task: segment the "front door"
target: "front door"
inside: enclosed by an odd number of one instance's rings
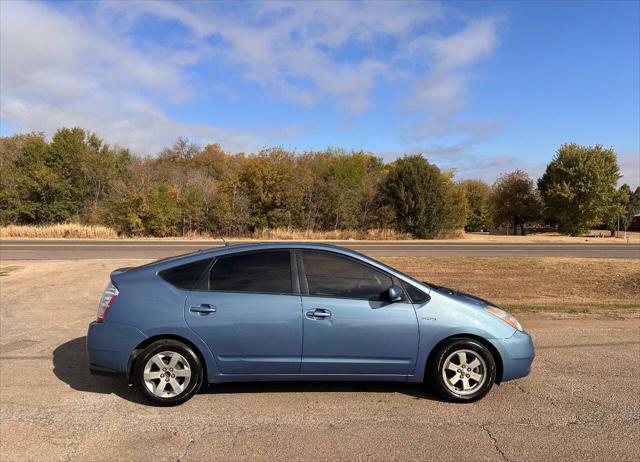
[[[299,372],[302,343],[302,323],[301,296],[293,294],[290,250],[270,250],[226,255],[216,260],[209,274],[208,290],[195,290],[189,294],[185,307],[185,318],[188,324],[208,345],[215,357],[220,372],[224,374],[290,374]]]
[[[394,283],[391,276],[362,262],[330,252],[304,250],[302,254],[303,279],[301,283],[306,294],[302,297],[304,324],[303,354],[301,372],[311,374],[338,374],[411,375],[415,367],[419,340],[417,319],[413,306],[409,301],[393,303],[381,299],[380,295]]]

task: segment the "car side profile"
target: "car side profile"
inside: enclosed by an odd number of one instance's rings
[[[349,249],[319,244],[297,243],[274,243],[228,246],[158,261],[144,266],[115,270],[100,302],[97,320],[89,325],[87,344],[91,373],[122,376],[135,384],[144,397],[158,405],[177,405],[191,398],[205,384],[242,381],[295,380],[353,380],[431,383],[446,399],[458,402],[476,401],[486,395],[494,384],[528,375],[534,356],[533,342],[514,317],[483,299],[416,280],[384,264]]]

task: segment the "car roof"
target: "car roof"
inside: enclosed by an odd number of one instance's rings
[[[369,259],[365,255],[350,249],[334,245],[322,243],[315,243],[291,241],[285,241],[283,242],[264,242],[228,245],[200,249],[190,253],[166,257],[161,259],[150,262],[136,268],[163,267],[170,267],[178,264],[187,263],[204,258],[215,257],[234,253],[238,253],[274,249],[301,249],[322,250],[349,255],[359,258]]]
[[[202,251],[203,253],[216,252],[226,253],[270,249],[294,249],[298,248],[307,249],[325,250],[352,253],[358,253],[347,248],[324,243],[314,243],[298,241],[280,241],[278,242],[264,242],[240,244],[229,245],[222,247],[216,247]]]
[[[429,290],[431,289],[424,283],[420,282],[396,269],[377,260],[351,249],[334,245],[323,243],[316,243],[293,241],[285,241],[283,242],[272,242],[252,243],[229,245],[204,249],[191,253],[168,258],[157,261],[132,269],[133,271],[138,270],[151,271],[155,273],[181,264],[185,264],[201,260],[204,258],[210,258],[237,253],[266,250],[275,249],[304,249],[324,251],[350,256],[392,274],[405,281],[415,285],[425,286]]]

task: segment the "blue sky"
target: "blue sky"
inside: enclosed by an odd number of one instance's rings
[[[522,167],[536,179],[561,143],[600,144],[617,150],[625,180],[635,186],[640,179],[640,2],[579,2],[317,2],[217,3],[203,2],[1,2],[1,134],[38,130],[51,135],[59,126],[81,126],[98,132],[108,142],[125,146],[142,155],[153,155],[182,135],[199,144],[217,142],[230,152],[254,152],[265,146],[279,145],[300,151],[333,147],[371,151],[389,160],[408,153],[421,153],[443,168],[455,168],[458,178],[482,178],[492,182],[498,174]]]

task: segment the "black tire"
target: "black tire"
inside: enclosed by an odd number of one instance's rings
[[[149,345],[136,359],[133,370],[133,381],[137,388],[145,399],[158,406],[173,406],[181,404],[188,400],[199,391],[203,382],[203,368],[200,360],[197,354],[188,346],[181,342],[170,339],[159,340]],[[168,352],[177,353],[187,361],[190,372],[190,379],[184,390],[174,396],[166,397],[157,396],[147,387],[144,377],[145,367],[151,358],[162,352]]]
[[[481,343],[476,340],[465,338],[458,338],[446,344],[438,350],[433,361],[430,373],[432,381],[437,392],[445,399],[452,402],[474,402],[484,397],[490,390],[495,382],[496,376],[496,364],[492,353]],[[443,375],[443,370],[446,366],[445,362],[453,355],[452,361],[459,362],[457,352],[472,352],[464,355],[470,359],[474,353],[485,363],[469,372],[469,374],[483,372],[484,380],[477,381],[472,378],[467,380],[467,384],[472,384],[470,389],[465,391],[461,381],[457,382],[457,390],[451,388],[455,386],[445,382]],[[450,372],[448,368],[445,373],[451,381],[457,378],[461,368]]]

